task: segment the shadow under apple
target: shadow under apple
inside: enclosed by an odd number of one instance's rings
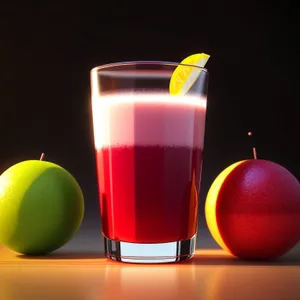
[[[17,254],[16,257],[26,260],[55,260],[65,260],[69,259],[72,260],[76,259],[80,260],[91,259],[106,259],[104,253],[93,251],[95,252],[88,252],[68,251],[59,251],[51,253],[50,253],[46,255],[39,255],[41,256],[31,255]]]

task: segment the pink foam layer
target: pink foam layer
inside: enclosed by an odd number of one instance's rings
[[[100,149],[104,147],[113,146],[150,145],[170,146],[203,147],[206,107],[206,99],[194,96],[171,96],[163,94],[148,94],[118,95],[102,96],[93,99],[92,104],[93,113],[94,133],[95,148]]]

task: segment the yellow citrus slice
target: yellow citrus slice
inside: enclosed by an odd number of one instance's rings
[[[181,63],[175,70],[172,75],[170,82],[169,89],[171,95],[182,95],[186,94],[189,89],[190,89],[201,73],[201,69],[193,67],[187,66],[183,66],[183,64],[197,66],[203,68],[209,59],[210,55],[203,53],[199,54],[194,54],[184,59]]]

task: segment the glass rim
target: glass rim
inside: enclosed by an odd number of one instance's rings
[[[99,71],[114,67],[119,67],[137,65],[152,65],[171,66],[177,67],[180,66],[191,67],[199,69],[204,72],[208,73],[208,70],[206,68],[197,66],[198,65],[184,64],[176,62],[166,61],[162,61],[142,60],[138,60],[136,61],[127,61],[111,63],[100,65],[95,67],[90,70],[90,73],[98,72]]]

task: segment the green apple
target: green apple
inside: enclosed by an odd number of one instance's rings
[[[80,186],[72,175],[62,167],[50,162],[35,160],[31,160],[18,163],[6,170],[0,177],[0,242],[9,248],[19,253],[31,255],[43,255],[58,249],[70,240],[80,227],[84,213],[84,199]]]

